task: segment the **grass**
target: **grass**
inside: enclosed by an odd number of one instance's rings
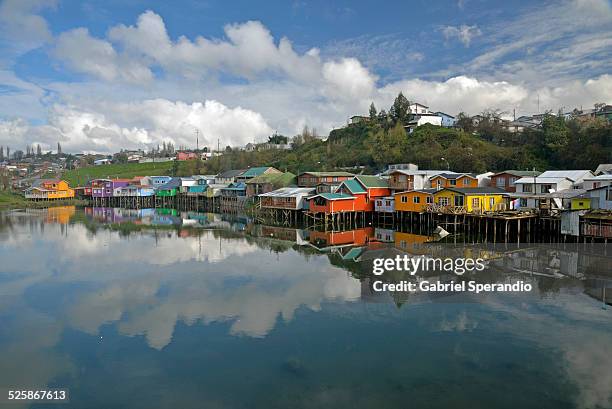
[[[172,173],[173,162],[160,162],[156,163],[141,163],[115,164],[95,166],[66,171],[61,178],[65,180],[72,186],[78,186],[82,185],[91,179],[100,178],[131,178],[135,176],[168,175]]]
[[[85,205],[87,202],[83,200],[75,199],[68,199],[56,200],[45,202],[41,201],[37,202],[26,200],[20,193],[12,191],[0,191],[0,210],[23,208],[45,208],[55,206],[78,205]]]

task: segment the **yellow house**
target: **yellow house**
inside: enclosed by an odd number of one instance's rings
[[[25,191],[25,197],[29,199],[43,199],[50,200],[74,198],[75,194],[74,189],[72,189],[66,181],[57,179],[38,179],[31,185],[33,186]]]
[[[588,197],[579,196],[571,199],[570,209],[573,210],[589,210],[591,206],[591,199],[592,198]]]
[[[507,192],[501,189],[490,187],[474,187],[472,188],[445,188],[434,193],[434,202],[438,207],[438,211],[449,211],[455,213],[479,213],[504,210],[506,209],[506,198]]]

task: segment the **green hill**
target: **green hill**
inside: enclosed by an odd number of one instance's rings
[[[69,182],[70,186],[78,186],[83,184],[90,179],[99,178],[130,178],[135,176],[154,175],[172,175],[173,162],[160,162],[158,163],[139,163],[117,164],[94,166],[86,167],[74,170],[67,171],[63,174],[62,178]]]

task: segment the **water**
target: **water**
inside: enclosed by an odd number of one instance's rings
[[[13,211],[0,216],[0,387],[59,387],[70,389],[70,404],[4,405],[0,407],[145,408],[612,408],[612,308],[603,301],[603,289],[609,287],[606,299],[610,302],[612,276],[606,247],[559,248],[554,246],[492,249],[468,245],[432,244],[432,252],[488,251],[498,254],[481,281],[500,282],[516,276],[535,285],[531,293],[433,297],[421,294],[381,294],[370,291],[372,256],[401,252],[407,243],[427,242],[430,237],[365,228],[339,235],[253,225],[247,218],[168,211],[57,208],[48,210]]]

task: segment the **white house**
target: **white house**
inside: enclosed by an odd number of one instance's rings
[[[408,133],[412,133],[416,127],[421,126],[425,124],[431,124],[437,126],[442,126],[442,118],[436,114],[430,113],[419,114],[415,115],[404,127]]]
[[[566,189],[571,189],[573,186],[573,181],[565,177],[543,177],[541,175],[537,177],[525,177],[518,179],[515,183],[517,193],[543,194]]]
[[[431,114],[431,111],[430,111],[428,106],[421,104],[417,102],[414,102],[409,104],[409,112],[407,113],[414,114]]]
[[[566,178],[572,181],[573,187],[578,188],[582,188],[582,183],[585,178],[590,178],[594,177],[593,173],[589,170],[553,170],[551,171],[546,171],[538,176],[540,178]]]
[[[604,186],[608,186],[612,185],[612,174],[603,174],[593,177],[585,178],[583,181],[583,188],[587,190],[592,190],[590,189],[598,188]]]

